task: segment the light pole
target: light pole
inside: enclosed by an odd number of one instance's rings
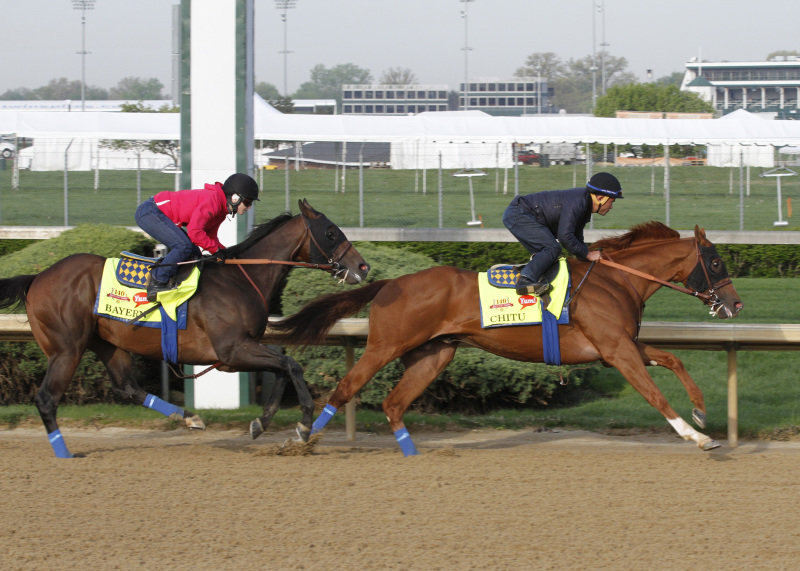
[[[601,44],[600,42],[601,50],[600,54],[601,62],[601,94],[605,96],[606,88],[606,79],[605,56],[609,45],[605,39],[605,0],[600,0],[598,7],[598,11],[600,11],[602,15],[601,22]]]
[[[464,48],[462,48],[464,52],[464,66],[463,107],[464,110],[468,110],[468,53],[471,49],[468,44],[468,3],[475,0],[458,0],[464,3],[464,8],[461,13],[462,17],[464,20]]]
[[[283,23],[284,32],[283,41],[283,50],[278,53],[283,54],[284,77],[283,78],[283,93],[284,97],[288,97],[287,65],[288,55],[290,52],[287,46],[287,14],[288,10],[296,6],[296,0],[275,0],[275,5],[277,9],[281,11],[281,19]]]
[[[73,9],[81,10],[82,36],[82,44],[81,51],[76,53],[81,54],[81,111],[85,111],[85,57],[89,52],[86,51],[85,44],[86,11],[94,9],[95,0],[72,0]]]

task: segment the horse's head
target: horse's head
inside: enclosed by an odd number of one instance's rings
[[[323,214],[316,210],[304,199],[298,201],[303,221],[309,232],[308,256],[309,262],[331,266],[330,274],[350,284],[357,284],[362,282],[369,271],[370,267],[340,229]]]
[[[735,317],[743,306],[730,278],[725,265],[711,242],[706,238],[705,231],[696,225],[694,230],[697,255],[697,264],[687,277],[685,283],[686,287],[698,292],[698,296],[710,307],[710,313],[722,319]]]

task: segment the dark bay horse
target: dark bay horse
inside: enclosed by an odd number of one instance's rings
[[[450,267],[436,267],[397,278],[378,281],[353,290],[329,295],[312,302],[274,327],[285,334],[284,343],[303,345],[318,343],[337,319],[354,313],[371,301],[368,338],[363,356],[340,382],[313,426],[312,433],[321,430],[340,407],[350,400],[384,365],[399,357],[406,368],[403,376],[381,405],[405,456],[418,453],[403,422],[403,413],[450,362],[459,346],[473,346],[513,360],[539,362],[544,360],[540,325],[481,328],[477,273]],[[668,352],[647,345],[637,340],[645,301],[663,285],[680,288],[670,282],[685,282],[684,290],[701,298],[718,318],[734,317],[743,307],[722,261],[703,230],[695,226],[694,237],[681,239],[679,233],[656,221],[637,226],[624,235],[595,242],[592,248],[602,248],[604,258],[628,269],[599,264],[592,268],[588,262],[569,260],[572,282],[569,324],[559,326],[561,361],[566,365],[599,361],[618,369],[630,384],[665,417],[678,434],[706,451],[720,445],[690,426],[671,407],[646,370],[646,365],[659,365],[672,371],[681,381],[694,405],[693,420],[702,428],[705,424],[704,396],[678,358]]]
[[[303,265],[322,268],[348,284],[362,283],[370,268],[336,225],[304,201],[299,201],[300,214],[293,216],[287,213],[255,228],[243,242],[229,248],[225,265],[207,264],[201,274],[197,293],[189,300],[186,330],[178,331],[178,357],[180,364],[215,365],[222,371],[274,371],[279,379],[271,400],[264,405],[263,416],[251,422],[251,434],[254,439],[264,430],[277,410],[288,377],[296,388],[302,412],[297,434],[308,440],[313,412],[313,401],[304,380],[302,369],[294,360],[261,344],[269,313],[268,303],[291,267]],[[24,303],[33,334],[48,360],[48,367],[35,402],[57,457],[71,457],[55,420],[58,404],[71,379],[83,353],[89,348],[103,361],[108,370],[115,393],[168,416],[178,413],[190,428],[204,428],[203,423],[195,413],[180,408],[142,390],[131,376],[131,352],[155,359],[162,359],[160,330],[97,316],[92,313],[106,258],[89,254],[76,254],[63,259],[39,274],[0,279],[0,308]]]

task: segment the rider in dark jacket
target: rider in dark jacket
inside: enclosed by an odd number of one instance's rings
[[[599,251],[589,251],[583,239],[583,230],[593,213],[604,215],[612,209],[615,198],[623,198],[619,180],[608,172],[594,174],[585,187],[563,190],[545,191],[515,197],[504,212],[503,223],[532,255],[531,261],[522,269],[516,287],[516,292],[521,295],[530,294],[543,295],[549,291],[551,285],[541,277],[559,257],[562,246],[579,259],[593,261],[600,258]]]

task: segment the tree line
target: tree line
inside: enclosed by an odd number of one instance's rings
[[[594,113],[601,116],[612,116],[616,109],[647,111],[678,111],[695,112],[714,111],[697,96],[679,90],[683,73],[678,71],[641,84],[629,69],[627,59],[602,51],[596,54],[574,59],[564,60],[552,52],[531,53],[513,74],[515,78],[542,77],[551,91],[549,98],[553,111],[564,110],[568,113]],[[292,112],[292,99],[332,99],[341,104],[341,89],[344,84],[370,84],[375,80],[371,71],[352,63],[344,63],[329,68],[319,63],[310,70],[309,79],[301,84],[294,93],[281,93],[275,85],[267,82],[257,82],[254,87],[255,92],[284,112]],[[162,82],[154,78],[125,77],[112,89],[85,86],[85,99],[90,100],[121,99],[138,101],[164,99]],[[0,100],[81,100],[81,81],[58,78],[41,87],[10,89],[0,95]],[[395,67],[382,71],[376,84],[410,85],[418,82],[416,75],[408,68]],[[770,53],[766,60],[800,56],[800,52],[783,50]]]

